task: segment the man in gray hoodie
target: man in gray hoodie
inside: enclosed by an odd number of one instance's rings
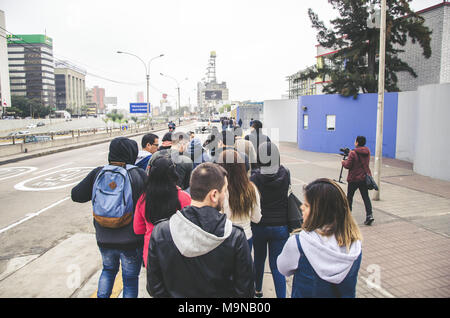
[[[217,164],[211,163],[202,163],[192,172],[190,187],[192,201],[191,205],[178,212],[169,219],[156,224],[153,230],[149,245],[147,275],[147,290],[152,297],[180,297],[186,298],[200,297],[207,298],[254,297],[253,263],[245,234],[242,228],[232,224],[225,214],[220,213],[227,189],[227,172]]]

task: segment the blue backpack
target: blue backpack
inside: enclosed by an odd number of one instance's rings
[[[101,226],[109,228],[119,228],[128,225],[132,220],[134,208],[131,183],[129,172],[132,169],[137,168],[136,166],[127,164],[125,169],[121,166],[109,165],[104,166],[97,176],[93,186],[92,195],[93,214],[94,218]]]

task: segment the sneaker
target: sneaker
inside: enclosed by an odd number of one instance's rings
[[[263,297],[263,293],[261,290],[260,292],[256,291],[255,292],[255,298],[262,298]]]
[[[371,214],[367,216],[365,221],[364,224],[370,226],[374,220],[373,215]]]

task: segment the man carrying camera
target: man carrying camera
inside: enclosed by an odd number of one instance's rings
[[[368,193],[368,189],[365,180],[366,173],[367,174],[371,175],[369,166],[370,158],[370,152],[369,148],[365,146],[366,142],[366,138],[363,136],[358,136],[355,141],[355,148],[349,154],[348,159],[342,161],[343,167],[349,170],[347,179],[348,183],[348,189],[347,194],[350,210],[352,210],[353,195],[358,188],[363,199],[366,211],[366,219],[364,223],[366,225],[371,225],[374,220],[372,212],[372,205]]]

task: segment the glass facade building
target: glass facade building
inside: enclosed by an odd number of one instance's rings
[[[11,95],[17,95],[24,96],[31,99],[37,99],[41,101],[44,106],[53,108],[56,106],[54,65],[52,45],[52,39],[44,35],[16,35],[12,36],[8,36],[8,57]]]

